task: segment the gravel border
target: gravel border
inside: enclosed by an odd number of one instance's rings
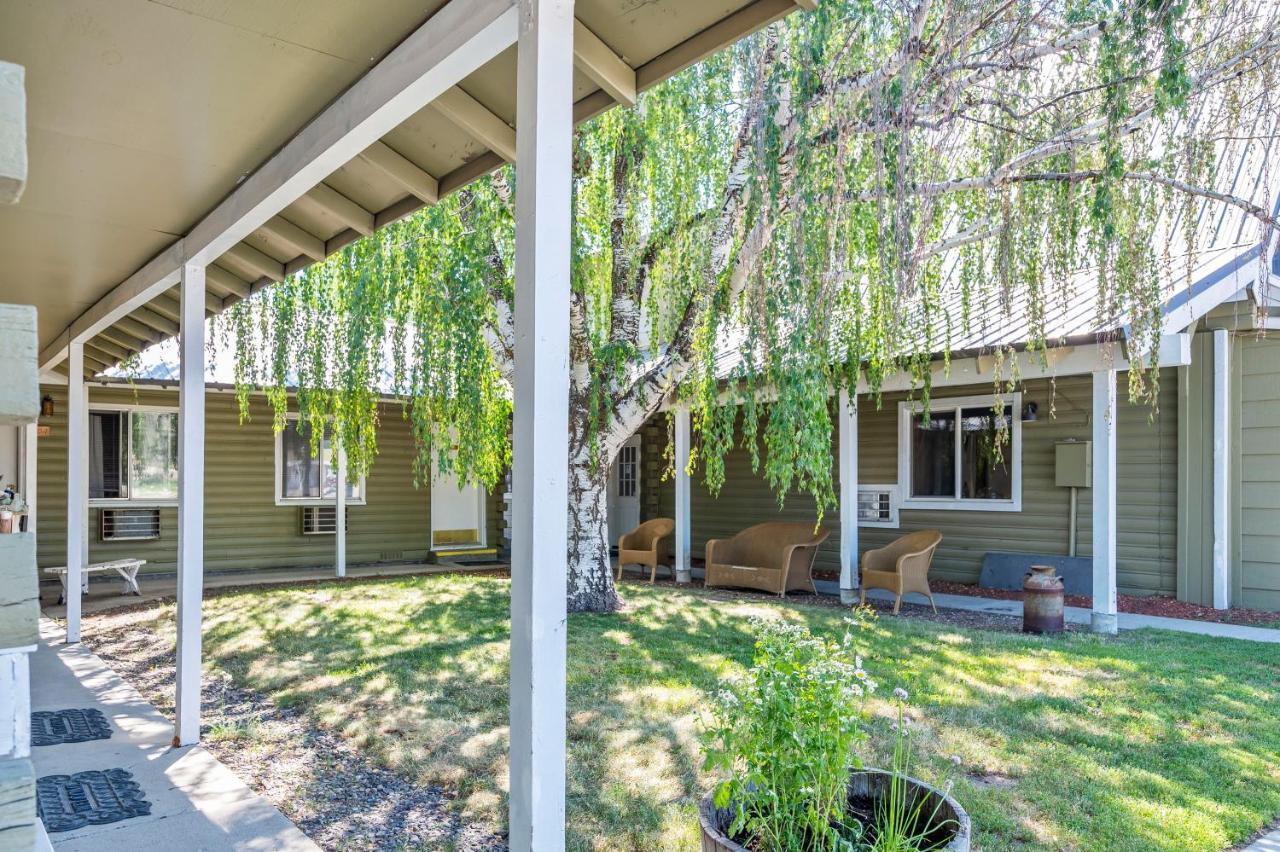
[[[465,824],[450,807],[450,797],[438,788],[416,785],[394,773],[377,767],[372,759],[340,737],[312,724],[300,710],[278,707],[258,693],[236,686],[227,673],[207,670],[202,687],[202,745],[284,814],[324,850],[365,850],[450,849],[459,852],[487,852],[507,849],[504,839],[484,826]],[[95,618],[94,630],[84,643],[169,718],[173,716],[174,660],[171,654],[156,649],[154,634],[123,612]]]

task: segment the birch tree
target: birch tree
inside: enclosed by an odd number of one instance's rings
[[[743,434],[754,464],[779,496],[807,491],[821,507],[833,506],[830,394],[863,378],[875,392],[885,376],[907,370],[927,396],[928,361],[982,321],[1018,310],[1028,318],[1031,350],[1044,349],[1046,311],[1086,280],[1097,289],[1098,318],[1128,321],[1133,395],[1154,398],[1163,281],[1194,268],[1214,210],[1230,209],[1247,221],[1241,239],[1258,244],[1260,265],[1275,253],[1277,180],[1263,163],[1280,127],[1275,91],[1280,34],[1276,5],[1248,0],[1194,3],[1177,0],[825,0],[816,12],[792,17],[582,127],[576,140],[571,322],[569,609],[607,611],[616,607],[606,532],[608,472],[623,443],[671,400],[691,408],[698,466],[713,492],[723,484],[723,456]],[[513,173],[508,167],[233,308],[222,326],[237,348],[237,383],[268,386],[282,427],[286,384],[296,384],[303,419],[331,418],[354,473],[373,463],[379,387],[401,394],[419,446],[418,478],[437,468],[493,488],[508,466],[513,337]],[[1235,189],[1230,178],[1242,169],[1263,179]]]

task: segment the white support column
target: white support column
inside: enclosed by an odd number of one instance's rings
[[[567,517],[570,262],[571,236],[571,155],[574,3],[570,0],[520,0],[517,69],[516,272],[511,604],[509,844],[512,850],[563,850],[565,842]]]
[[[1215,329],[1213,333],[1214,360],[1213,411],[1214,417],[1213,444],[1213,605],[1215,609],[1227,609],[1230,605],[1231,587],[1230,498],[1230,333],[1225,329]]]
[[[337,472],[337,486],[335,500],[335,573],[338,578],[346,577],[346,498],[347,476],[345,452],[340,441],[335,449]]]
[[[851,605],[859,599],[855,591],[859,588],[858,561],[859,553],[857,515],[858,480],[858,449],[857,445],[858,413],[856,396],[851,396],[848,390],[841,390],[839,396],[839,468],[841,564],[839,583],[842,604]]]
[[[205,269],[203,265],[188,264],[183,267],[180,304],[181,318],[179,404],[179,503],[178,510],[176,723],[174,746],[192,745],[200,740],[201,641],[203,565],[205,385],[204,372],[205,345],[204,332]]]
[[[1116,370],[1093,371],[1093,512],[1092,523],[1093,597],[1092,630],[1098,633],[1113,634],[1117,632],[1116,553],[1116,420],[1118,412],[1116,404]]]
[[[37,426],[35,422],[24,425],[22,435],[23,452],[21,492],[27,507],[26,532],[35,532],[37,517],[37,484],[38,443]]]
[[[71,342],[68,349],[68,444],[66,542],[66,642],[71,643],[79,642],[81,633],[81,588],[83,573],[87,517],[88,485],[88,439],[87,392],[83,379],[83,343]]]
[[[691,430],[689,409],[681,407],[674,412],[675,517],[674,544],[674,554],[677,582],[687,583],[691,582],[691,530],[690,477],[688,470],[691,448]]]

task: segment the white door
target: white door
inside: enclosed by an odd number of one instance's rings
[[[610,475],[608,507],[609,542],[611,547],[616,547],[618,538],[640,524],[640,502],[639,483],[640,461],[640,437],[636,435],[629,439],[621,449],[611,469]]]
[[[485,525],[484,521],[485,491],[477,485],[460,486],[457,477],[451,473],[443,474],[437,471],[433,477],[431,492],[432,549],[457,549],[485,546]]]

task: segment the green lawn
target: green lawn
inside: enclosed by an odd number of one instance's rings
[[[916,774],[935,779],[953,753],[964,761],[954,792],[973,817],[979,846],[986,849],[1222,849],[1247,837],[1280,813],[1280,647],[1146,631],[1104,641],[1082,633],[1046,640],[885,616],[866,632],[868,668],[886,693],[897,684],[910,689],[923,759]],[[504,814],[507,701],[508,582],[488,576],[434,576],[238,592],[206,600],[205,659],[282,704],[301,705],[321,723],[337,729],[401,772],[457,793],[457,806],[474,819],[500,824]],[[712,780],[702,776],[695,738],[700,708],[721,677],[739,670],[751,659],[750,613],[799,619],[818,632],[843,630],[844,610],[779,604],[767,599],[714,600],[702,592],[627,585],[624,614],[571,616],[569,646],[569,847],[576,849],[696,849],[695,802]],[[887,744],[886,704],[874,703],[873,743]],[[166,606],[145,616],[170,638],[172,609]]]

